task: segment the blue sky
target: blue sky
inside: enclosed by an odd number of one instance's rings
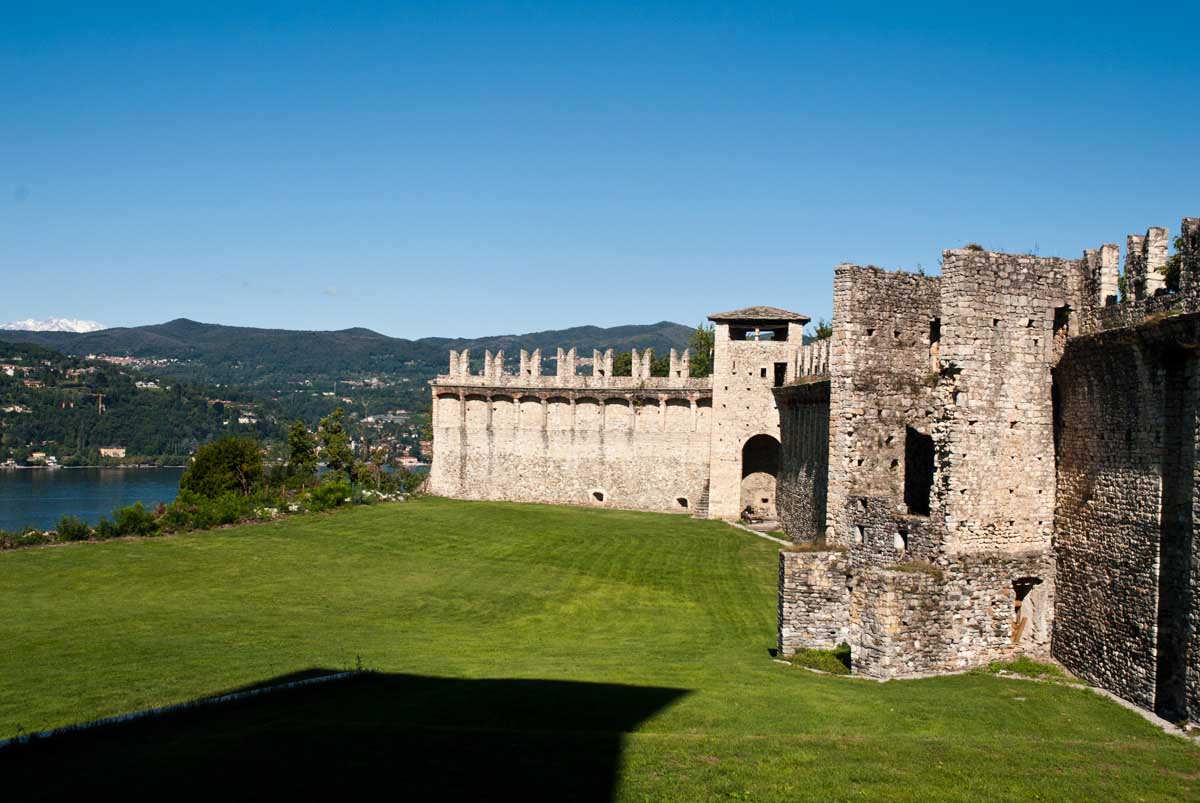
[[[1074,257],[1091,247],[1200,213],[1199,9],[1196,4],[1128,6],[854,4],[853,11],[744,2],[314,4],[40,4],[0,5],[0,276],[0,320],[61,315],[127,326],[184,317],[229,324],[324,329],[364,326],[397,336],[473,335],[669,320],[692,324],[711,311],[768,303],[819,317],[830,314],[832,267],[842,261],[935,271],[940,250],[976,241],[995,249]]]

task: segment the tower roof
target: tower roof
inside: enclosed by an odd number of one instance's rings
[[[713,314],[707,317],[710,321],[719,322],[795,322],[806,323],[810,321],[809,317],[800,314],[769,306],[753,306],[727,312]]]

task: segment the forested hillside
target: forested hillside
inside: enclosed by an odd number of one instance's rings
[[[693,328],[671,323],[604,328],[589,326],[516,335],[505,335],[474,339],[430,338],[411,340],[389,337],[362,327],[337,331],[302,331],[235,327],[178,319],[164,324],[127,328],[113,328],[91,333],[0,331],[0,338],[11,341],[36,343],[72,355],[101,354],[176,361],[169,371],[190,372],[205,381],[240,384],[258,384],[265,381],[297,381],[336,373],[345,378],[357,373],[413,374],[443,369],[449,349],[503,349],[515,358],[518,350],[539,348],[551,356],[557,346],[577,348],[582,355],[597,347],[621,350],[652,348],[660,352],[686,346]]]
[[[122,367],[64,355],[35,345],[0,342],[0,460],[11,459],[20,462],[43,462],[32,456],[40,452],[64,465],[109,462],[101,459],[100,448],[125,447],[125,462],[138,461],[182,464],[198,445],[226,433],[251,434],[260,437],[278,437],[280,426],[276,405],[252,398],[249,394],[228,389],[203,388],[183,381],[168,382]]]

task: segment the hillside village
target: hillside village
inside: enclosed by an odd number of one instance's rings
[[[375,376],[339,381],[340,392],[316,390],[310,382],[300,383],[290,392],[262,394],[231,386],[205,386],[148,373],[178,366],[179,360],[91,354],[75,358],[33,345],[0,343],[0,467],[31,467],[143,465],[184,465],[200,444],[224,435],[250,435],[259,440],[269,460],[280,458],[284,425],[297,417],[315,428],[317,419],[338,406],[344,406],[355,436],[350,443],[357,456],[412,468],[422,464],[420,414],[398,406],[362,414],[372,406],[361,394],[390,386]]]

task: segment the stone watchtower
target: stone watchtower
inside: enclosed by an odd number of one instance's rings
[[[797,375],[799,358],[803,344],[803,329],[810,319],[806,316],[772,307],[758,306],[708,316],[715,326],[713,377],[713,401],[709,477],[709,517],[735,520],[748,506],[761,518],[776,518],[775,488],[780,452],[780,418],[772,389],[792,381]]]

